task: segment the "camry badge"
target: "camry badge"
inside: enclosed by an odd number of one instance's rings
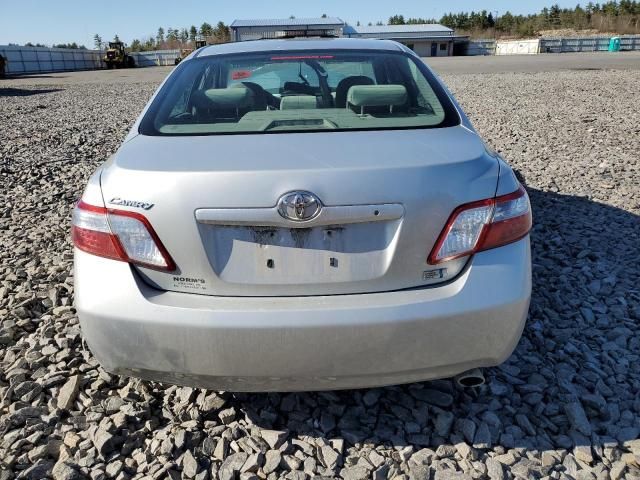
[[[149,210],[155,205],[152,203],[137,201],[126,200],[119,197],[114,197],[107,203],[114,205],[130,207],[137,208],[141,208],[145,210]]]
[[[295,191],[284,194],[279,200],[277,205],[279,214],[286,219],[298,222],[308,221],[319,215],[322,209],[322,204],[318,197],[307,191]]]

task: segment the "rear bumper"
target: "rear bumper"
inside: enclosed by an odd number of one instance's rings
[[[158,381],[222,390],[247,391],[324,390],[395,384],[452,376],[469,369],[500,364],[512,353],[522,333],[528,310],[531,288],[530,246],[528,237],[516,243],[476,255],[468,269],[456,281],[440,287],[371,294],[314,297],[262,298],[216,297],[158,291],[144,284],[127,264],[95,257],[79,251],[75,252],[76,306],[84,335],[93,353],[106,370]]]

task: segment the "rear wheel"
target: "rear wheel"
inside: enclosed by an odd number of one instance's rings
[[[113,66],[112,62],[106,62],[107,69],[112,69],[113,67]]]

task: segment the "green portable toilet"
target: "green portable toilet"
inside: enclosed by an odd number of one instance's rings
[[[621,48],[621,42],[620,37],[613,37],[610,39],[608,51],[611,52],[619,52]]]

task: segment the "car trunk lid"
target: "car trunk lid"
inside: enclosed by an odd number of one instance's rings
[[[136,137],[125,143],[101,176],[104,199],[111,208],[142,211],[177,264],[176,271],[169,273],[135,267],[144,279],[159,289],[212,295],[245,296],[327,295],[378,292],[430,285],[451,279],[465,266],[466,258],[433,267],[426,263],[427,256],[453,209],[462,203],[494,196],[498,174],[498,162],[487,154],[478,136],[462,126],[444,129],[179,137]],[[319,202],[319,211],[310,219],[295,219],[295,205],[289,209],[289,218],[278,201],[289,195],[310,195]]]

